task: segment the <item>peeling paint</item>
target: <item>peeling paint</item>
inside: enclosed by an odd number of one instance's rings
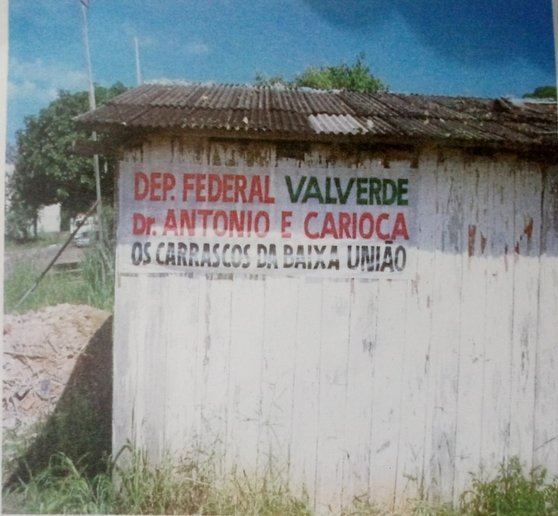
[[[487,239],[481,231],[480,245],[481,249],[481,254],[484,254],[487,242]]]
[[[476,227],[476,225],[469,225],[468,228],[468,256],[470,257],[474,256],[475,250]]]
[[[530,217],[528,217],[528,221],[524,229],[524,233],[527,237],[527,239],[530,243],[532,237],[533,229],[533,219]]]

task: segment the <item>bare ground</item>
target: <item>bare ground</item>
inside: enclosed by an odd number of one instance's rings
[[[77,433],[88,431],[84,415],[76,412],[76,395],[86,415],[93,415],[99,427],[89,429],[99,442],[90,444],[101,448],[106,446],[106,434],[110,448],[110,429],[112,386],[112,319],[108,312],[83,305],[62,304],[26,314],[4,316],[3,374],[3,478],[4,482],[17,469],[14,454],[23,454],[27,462],[36,462],[39,467],[48,461],[48,455],[64,445],[53,432],[61,433],[61,421],[65,421],[62,430]],[[9,444],[24,438],[29,444],[26,450]],[[80,440],[87,441],[82,435],[75,435],[76,443]],[[81,453],[80,449],[73,450],[69,442],[70,452]],[[99,440],[99,428],[103,429],[102,438]]]

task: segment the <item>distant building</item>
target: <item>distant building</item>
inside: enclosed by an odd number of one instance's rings
[[[37,233],[56,233],[61,231],[61,203],[41,207],[38,213],[37,224]]]
[[[56,233],[61,231],[61,203],[41,207],[38,212],[37,217],[37,233]],[[5,170],[6,171],[5,184],[5,207],[6,213],[10,208],[10,201],[7,188],[8,182],[15,170],[15,164],[7,162]],[[33,228],[31,225],[28,231],[33,232]]]

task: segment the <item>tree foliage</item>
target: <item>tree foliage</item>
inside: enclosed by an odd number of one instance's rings
[[[7,142],[6,147],[6,163],[12,164],[16,165],[15,164],[17,160],[17,150],[15,146]]]
[[[362,53],[358,55],[354,64],[348,65],[344,63],[337,65],[321,67],[308,66],[302,73],[297,75],[291,82],[279,75],[268,78],[261,74],[257,74],[255,80],[256,84],[262,86],[276,87],[279,86],[291,88],[305,87],[323,90],[343,89],[356,91],[373,93],[387,91],[388,87],[378,78],[371,73],[369,68],[365,63],[365,55]]]
[[[533,92],[524,94],[522,98],[529,98],[550,99],[557,99],[557,90],[556,86],[541,86],[536,88]]]
[[[72,216],[88,207],[95,200],[95,179],[92,159],[75,155],[71,151],[74,140],[91,136],[84,130],[77,128],[73,118],[89,109],[87,92],[70,93],[66,91],[60,91],[58,97],[36,115],[25,118],[25,128],[17,134],[17,160],[14,172],[8,185],[11,212],[8,217],[16,227],[12,229],[25,233],[25,228],[33,222],[39,209],[43,206],[55,203],[61,203],[63,211]],[[108,88],[96,86],[97,105],[101,105],[126,89],[120,82]],[[112,196],[113,186],[113,164],[106,167],[101,163],[101,188],[104,196]]]

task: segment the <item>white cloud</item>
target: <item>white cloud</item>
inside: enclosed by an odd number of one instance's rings
[[[16,58],[12,58],[9,63],[8,80],[8,95],[10,101],[45,102],[53,100],[61,89],[70,91],[87,89],[87,79],[85,71],[73,69],[61,63],[56,62],[46,63],[39,58],[32,61],[22,61]]]
[[[46,103],[56,98],[57,90],[54,88],[45,88],[30,80],[24,80],[15,82],[10,80],[8,82],[8,96],[11,101],[22,101]]]

